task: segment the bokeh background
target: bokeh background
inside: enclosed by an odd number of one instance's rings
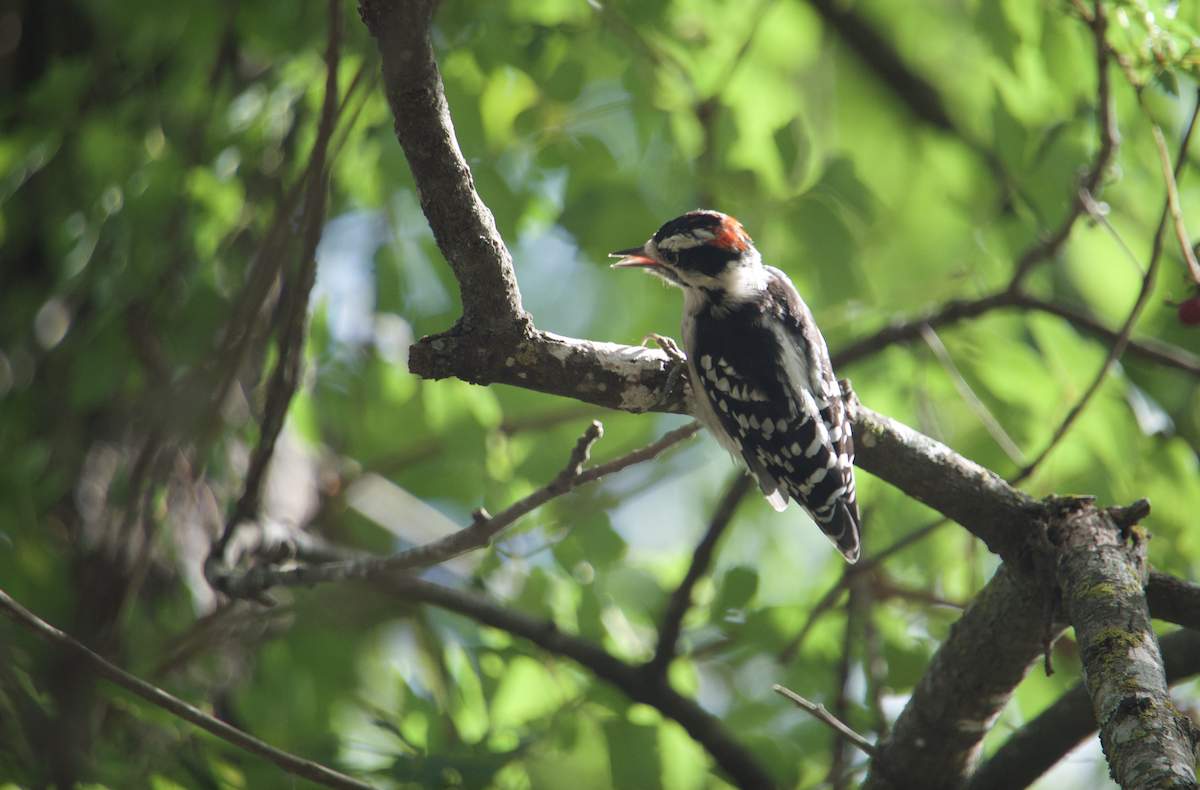
[[[217,600],[200,566],[238,498],[260,427],[283,299],[295,278],[303,219],[292,196],[303,180],[325,91],[328,7],[275,0],[152,3],[142,0],[2,0],[0,29],[0,587],[121,665],[285,749],[363,776],[381,786],[687,790],[726,786],[707,753],[677,725],[565,661],[461,616],[399,603],[357,585],[271,591],[274,606]],[[431,30],[459,142],[513,257],[525,305],[540,330],[634,345],[648,332],[677,336],[681,295],[650,277],[608,269],[607,252],[642,244],[665,220],[700,206],[738,216],[769,263],[786,270],[808,302],[834,353],[892,323],[1005,290],[1023,254],[1064,223],[1100,142],[1095,40],[1077,5],[1059,0],[666,1],[447,0]],[[305,369],[264,487],[263,523],[386,553],[468,525],[475,507],[496,512],[554,478],[591,418],[605,425],[593,457],[606,461],[649,443],[687,418],[618,413],[510,387],[420,380],[406,370],[412,340],[449,329],[461,311],[457,286],[424,220],[380,83],[378,50],[349,2],[345,3],[327,224],[320,242]],[[954,524],[940,526],[850,583],[841,559],[795,507],[778,515],[755,494],[743,503],[689,614],[671,682],[721,719],[785,787],[817,787],[831,777],[833,735],[770,691],[774,682],[838,709],[858,731],[878,735],[894,719],[947,629],[998,564],[980,543]],[[656,622],[735,470],[713,439],[706,436],[538,509],[486,550],[427,572],[594,640],[627,661],[652,655]],[[864,402],[1007,477],[1038,456],[1102,367],[1109,344],[1058,314],[1004,308],[856,356],[840,367]],[[1197,293],[1170,228],[1152,296],[1132,336],[1181,360],[1168,366],[1131,350],[1113,367],[1073,428],[1021,486],[1034,495],[1094,493],[1103,506],[1150,497],[1151,563],[1186,578],[1197,576],[1199,331],[1182,324],[1175,306]],[[1175,156],[1196,106],[1195,59],[1200,3],[1109,3],[1113,104],[1122,142],[1117,158],[1059,254],[1031,270],[1026,291],[1117,331],[1134,306],[1167,195],[1154,124]],[[306,786],[91,676],[10,624],[0,624],[0,787],[35,787],[72,777],[90,788],[258,788]],[[938,520],[938,515],[860,471],[867,558]],[[1055,649],[1055,676],[1034,671],[996,726],[996,744],[1080,678],[1070,636]],[[1098,745],[1087,746],[1043,787],[1095,787],[1108,780]],[[248,314],[244,294],[265,249],[283,258],[282,274]],[[1200,229],[1200,184],[1189,154],[1178,179],[1183,222]],[[231,326],[249,326],[247,347],[230,354]],[[1176,705],[1192,711],[1196,689],[1182,686]]]

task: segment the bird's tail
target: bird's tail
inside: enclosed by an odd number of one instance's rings
[[[860,528],[858,510],[856,501],[847,502],[838,500],[831,518],[827,521],[816,520],[817,525],[834,544],[846,560],[851,563],[855,563],[860,555]]]

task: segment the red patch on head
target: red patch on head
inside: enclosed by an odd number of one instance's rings
[[[721,223],[715,230],[714,244],[726,249],[739,252],[747,249],[751,243],[740,222],[731,216],[725,215]]]

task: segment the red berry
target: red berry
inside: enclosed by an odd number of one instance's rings
[[[1178,317],[1181,324],[1188,327],[1194,327],[1200,324],[1200,296],[1192,296],[1181,303],[1178,308]]]

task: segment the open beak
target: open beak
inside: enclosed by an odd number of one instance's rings
[[[658,262],[646,255],[644,247],[639,247],[608,254],[610,258],[618,258],[622,259],[611,265],[613,268],[624,267],[639,267],[660,266]]]

